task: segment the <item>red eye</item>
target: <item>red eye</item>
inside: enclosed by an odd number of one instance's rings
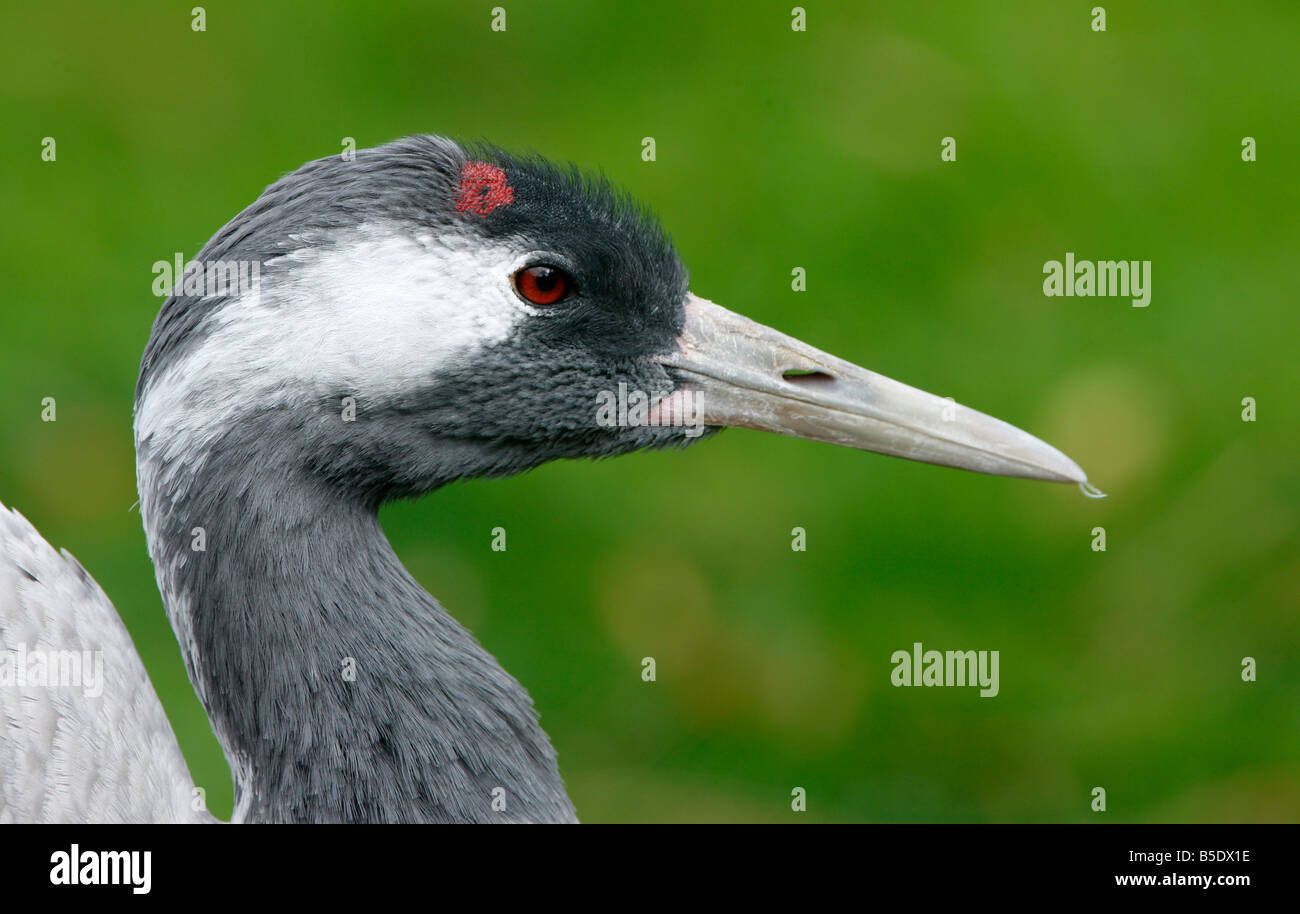
[[[535,305],[551,305],[563,299],[570,292],[571,284],[569,276],[561,270],[553,267],[537,265],[525,268],[516,273],[514,278],[517,291],[522,298]]]

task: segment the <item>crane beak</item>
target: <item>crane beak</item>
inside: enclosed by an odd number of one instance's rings
[[[698,416],[704,425],[751,428],[989,474],[1083,484],[1088,477],[1076,463],[1056,449],[1012,425],[844,361],[694,295],[687,294],[685,327],[678,339],[678,350],[657,360],[677,371],[679,381],[696,395]]]

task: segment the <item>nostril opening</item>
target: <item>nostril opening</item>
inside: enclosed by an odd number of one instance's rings
[[[802,386],[811,385],[820,385],[832,383],[834,379],[832,375],[818,370],[802,370],[792,369],[784,372],[782,376],[786,382]]]

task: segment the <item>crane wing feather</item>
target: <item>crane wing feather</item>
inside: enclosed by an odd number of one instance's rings
[[[0,822],[70,823],[215,821],[196,800],[194,783],[164,711],[125,626],[100,587],[67,551],[56,552],[21,514],[0,504]]]

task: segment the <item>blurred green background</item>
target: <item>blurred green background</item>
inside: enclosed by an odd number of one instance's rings
[[[694,291],[868,367],[1018,424],[1070,453],[1111,497],[1093,502],[1071,487],[985,477],[746,431],[731,431],[692,450],[550,466],[511,480],[467,483],[384,511],[385,526],[408,567],[533,694],[580,815],[587,821],[1239,821],[1300,819],[1300,477],[1296,463],[1297,331],[1299,6],[1284,2],[1107,4],[1107,32],[1091,30],[1090,3],[807,3],[807,32],[791,31],[790,2],[505,2],[507,31],[492,32],[488,3],[208,3],[206,33],[190,30],[190,4],[10,4],[4,13],[0,380],[0,497],[90,569],[125,618],[214,813],[230,814],[230,775],[188,682],[156,589],[135,503],[130,405],[139,359],[156,310],[151,263],[197,249],[268,183],[307,160],[421,131],[486,139],[602,170],[657,209],[690,268]],[[1002,693],[891,687],[890,653],[918,642],[937,649],[999,649]],[[1081,258],[1153,260],[1153,302],[1043,296],[1042,264],[1069,251]],[[508,552],[489,550],[494,525],[509,530]],[[41,398],[57,398],[58,422],[40,422]],[[793,787],[808,789],[808,812],[790,812]],[[957,138],[957,162],[940,162],[942,137]],[[1105,815],[1089,810],[1093,786],[1109,793]],[[643,656],[657,658],[658,682],[640,680]],[[1258,162],[1241,161],[1242,137],[1257,138]],[[1258,682],[1241,681],[1244,656],[1257,658]],[[807,529],[807,552],[791,551],[792,527]],[[790,290],[794,266],[808,270],[807,292]],[[1108,551],[1092,551],[1092,527],[1106,527]],[[644,136],[657,139],[657,162],[641,161]],[[45,136],[57,139],[57,162],[40,160]],[[1241,421],[1246,396],[1258,400],[1258,422]]]

